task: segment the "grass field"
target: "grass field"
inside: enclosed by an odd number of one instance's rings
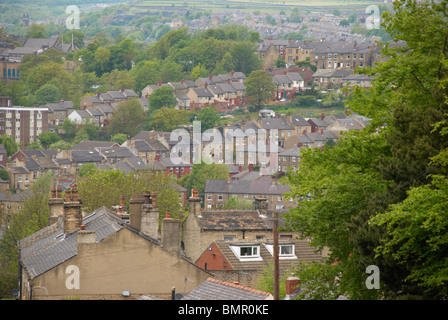
[[[312,11],[327,12],[337,8],[341,10],[357,10],[365,8],[373,2],[369,1],[337,0],[293,0],[275,1],[249,0],[245,1],[241,0],[212,0],[205,2],[197,0],[146,0],[135,4],[134,7],[137,11],[152,9],[152,10],[174,8],[178,9],[182,8],[186,9],[209,10],[216,12],[226,10],[235,10],[252,12],[259,11],[262,13],[277,13],[297,8],[301,11]]]

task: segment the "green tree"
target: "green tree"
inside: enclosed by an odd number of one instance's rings
[[[253,209],[254,205],[253,206],[253,201],[248,199],[235,197],[231,197],[233,198],[229,198],[224,205],[224,209],[239,209],[244,210]]]
[[[27,32],[26,35],[27,38],[46,38],[46,30],[45,26],[40,24],[32,23],[29,27]]]
[[[75,46],[79,49],[83,48],[84,46],[84,42],[85,34],[80,31],[76,30],[72,30],[66,34],[64,34],[62,35],[64,43],[67,44],[72,42],[72,35],[73,37],[73,42]]]
[[[131,69],[130,73],[134,77],[135,83],[135,88],[136,92],[140,92],[148,85],[158,84],[161,78],[160,69],[160,61],[156,60],[151,60],[149,61],[141,61],[137,63],[135,67]]]
[[[279,56],[276,60],[276,67],[278,68],[282,68],[286,67],[286,62],[282,56]]]
[[[193,189],[198,191],[199,196],[203,197],[207,178],[208,179],[227,179],[229,176],[229,170],[227,165],[223,164],[216,164],[213,162],[207,165],[205,162],[201,162],[201,164],[193,164],[192,173],[183,177],[179,181],[180,184],[187,189],[187,194],[191,194],[191,190]]]
[[[18,151],[19,147],[12,137],[8,137],[7,134],[4,134],[4,135],[0,137],[0,144],[4,144],[3,145],[7,151],[8,157],[10,157],[16,153]]]
[[[233,63],[235,71],[241,72],[245,74],[249,74],[254,71],[262,68],[262,64],[261,60],[257,54],[256,56],[256,44],[249,42],[238,42],[230,49],[230,53],[233,59]]]
[[[214,107],[210,106],[206,107],[202,107],[197,117],[197,121],[201,121],[201,131],[203,132],[208,129],[212,129],[215,125],[219,125],[220,123],[220,119],[221,119],[218,113]]]
[[[61,140],[61,137],[55,132],[47,132],[43,133],[37,137],[43,147],[47,149],[50,145],[55,143]]]
[[[153,114],[151,116],[149,122],[149,127],[157,131],[164,131],[169,132],[179,128],[184,125],[189,124],[191,116],[191,112],[184,110],[179,110],[174,108],[170,108],[162,107]]]
[[[52,84],[46,84],[39,88],[36,92],[36,103],[39,104],[43,105],[49,103],[53,103],[58,102],[61,100],[62,96],[60,91],[58,87]]]
[[[248,77],[245,82],[246,89],[245,94],[250,99],[249,103],[254,105],[260,108],[263,103],[267,101],[273,97],[273,93],[276,87],[272,79],[266,71],[262,70],[258,70],[251,73]]]
[[[110,141],[115,142],[121,145],[122,144],[127,140],[127,138],[126,134],[120,133],[116,133],[118,134],[113,135],[110,140]]]
[[[209,71],[203,66],[200,63],[194,67],[190,73],[190,78],[195,81],[199,78],[207,77],[209,75]]]
[[[346,19],[344,19],[340,21],[339,25],[345,27],[349,26],[350,24],[350,22]]]
[[[172,88],[167,86],[163,86],[160,88],[155,90],[148,98],[149,108],[148,112],[151,114],[152,113],[163,107],[170,108],[175,106],[176,102]]]
[[[77,125],[68,118],[65,118],[61,126],[63,131],[64,131],[63,135],[64,139],[69,140],[67,141],[72,141],[75,137],[77,129]]]
[[[341,285],[347,290],[347,294],[351,299],[368,298],[376,298],[379,292],[368,290],[360,279],[364,276],[365,268],[372,263],[385,269],[385,264],[381,261],[374,260],[374,249],[379,237],[380,231],[366,225],[371,215],[379,208],[380,204],[373,206],[371,197],[387,197],[387,183],[374,168],[385,153],[387,149],[383,134],[375,136],[368,133],[357,133],[356,137],[353,133],[345,136],[333,148],[313,149],[303,153],[300,165],[300,170],[288,172],[286,179],[291,191],[287,195],[299,199],[303,199],[296,208],[290,209],[287,220],[291,222],[291,227],[313,240],[312,245],[322,250],[329,249],[331,253],[327,263],[340,262],[343,274]]]
[[[170,178],[161,173],[155,171],[145,170],[127,173],[119,170],[107,170],[95,169],[88,172],[88,179],[80,179],[77,181],[79,194],[84,206],[88,212],[95,210],[103,206],[110,207],[115,204],[119,203],[121,195],[125,197],[127,206],[130,198],[135,195],[141,195],[148,191],[157,193],[157,202],[161,218],[163,218],[165,212],[170,212],[173,217],[182,218],[181,206],[179,202],[179,195],[172,185]],[[96,193],[91,191],[96,189]]]
[[[118,133],[122,133],[127,135],[127,137],[132,137],[142,130],[144,126],[146,120],[146,116],[142,106],[138,99],[134,98],[121,103],[120,103],[117,108],[113,113],[110,121],[106,128],[107,132],[112,136]]]

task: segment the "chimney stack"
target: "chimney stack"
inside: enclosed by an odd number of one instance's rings
[[[69,234],[80,229],[82,222],[82,217],[81,202],[78,196],[77,184],[73,184],[71,188],[66,191],[66,196],[65,200],[63,204],[64,218],[64,227],[63,225],[64,234]]]
[[[151,192],[146,192],[144,196],[144,202],[141,206],[141,225],[140,229],[142,233],[154,239],[158,239],[159,216],[159,212],[157,207],[156,194],[155,192],[149,193]]]
[[[260,215],[267,215],[267,198],[260,196],[261,197],[255,198],[255,209],[257,210]]]
[[[141,228],[141,214],[142,206],[144,203],[144,198],[134,195],[130,200],[129,202],[130,226],[138,230],[142,229]]]
[[[58,217],[63,215],[64,209],[64,199],[61,198],[62,191],[61,189],[57,187],[57,183],[56,181],[56,185],[53,186],[51,190],[51,195],[48,203],[49,205],[49,225],[51,225],[57,222],[58,221]]]
[[[299,278],[293,275],[292,275],[286,279],[286,295],[285,299],[289,301],[291,297],[298,288],[301,282]]]
[[[181,245],[181,223],[179,219],[175,219],[171,218],[170,214],[171,213],[167,212],[165,217],[162,221],[162,231],[161,240],[163,248],[171,252],[176,253],[180,253]]]
[[[192,213],[193,216],[201,216],[201,200],[198,195],[198,191],[193,189],[192,191],[192,195],[189,199],[189,212]]]
[[[92,244],[96,244],[96,234],[94,230],[85,230],[85,226],[81,224],[80,229],[77,233],[77,251],[78,255],[83,254],[81,253],[86,253],[90,255],[93,253],[88,253],[90,250],[94,249],[95,247],[96,246],[91,246]]]

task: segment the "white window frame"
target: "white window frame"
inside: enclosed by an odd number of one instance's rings
[[[249,244],[245,245],[229,245],[230,248],[237,258],[241,261],[261,261],[263,260],[260,255],[260,245],[254,244]],[[241,255],[241,252],[243,248],[250,249],[251,253],[252,254],[246,255]]]
[[[298,259],[296,255],[295,254],[295,244],[291,243],[285,243],[283,244],[279,244],[279,259],[285,259],[283,260],[292,259]],[[271,255],[273,255],[273,244],[264,244],[264,245]],[[285,254],[287,253],[281,253],[285,251],[281,250],[286,248],[287,247],[291,247],[291,253]]]

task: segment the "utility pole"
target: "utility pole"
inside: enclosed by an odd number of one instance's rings
[[[274,267],[274,300],[279,300],[279,253],[278,232],[278,212],[274,212],[273,223],[273,239]]]

